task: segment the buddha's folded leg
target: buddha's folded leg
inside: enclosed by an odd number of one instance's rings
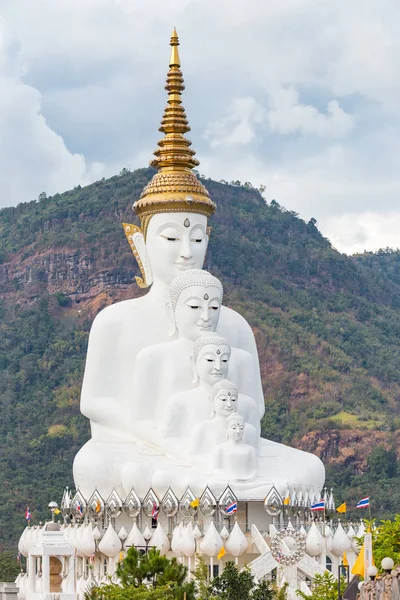
[[[121,473],[124,464],[131,458],[137,455],[138,450],[135,444],[112,442],[108,442],[100,443],[89,440],[81,449],[76,456],[73,465],[73,474],[76,487],[78,488],[87,500],[96,488],[105,500],[114,489],[124,498],[126,495],[122,486]]]

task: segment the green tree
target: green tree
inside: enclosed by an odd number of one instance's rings
[[[186,600],[194,600],[194,584],[186,581],[187,568],[179,563],[175,557],[170,559],[160,554],[160,551],[155,548],[150,549],[149,553],[143,556],[132,546],[124,560],[117,565],[116,574],[122,585],[112,583],[91,588],[87,593],[86,600],[157,600],[161,599],[182,600],[186,594]]]
[[[254,579],[249,570],[247,569],[239,570],[233,561],[228,561],[225,565],[223,572],[213,580],[210,586],[212,595],[216,596],[222,600],[248,600],[250,597],[250,593],[254,586]]]
[[[277,594],[278,594],[277,590],[273,588],[270,582],[263,579],[253,590],[251,596],[251,600],[277,600]],[[282,600],[287,596],[282,596],[281,599]]]
[[[392,558],[396,564],[400,564],[400,514],[397,514],[393,520],[383,520],[376,528],[372,528],[372,543],[374,560],[377,567],[380,568],[382,559],[386,557]],[[359,543],[363,543],[363,538],[359,538]]]
[[[4,551],[0,553],[0,581],[11,582],[15,580],[20,571],[20,567],[16,559],[16,553],[8,551]]]
[[[296,593],[299,597],[305,600],[337,600],[338,594],[338,584],[336,579],[333,574],[326,571],[324,574],[316,574],[313,583],[311,596],[301,591],[297,590]],[[344,579],[341,582],[341,594],[344,590]]]

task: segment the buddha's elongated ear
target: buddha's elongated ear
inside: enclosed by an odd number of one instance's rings
[[[214,403],[213,399],[212,394],[209,394],[208,396],[208,400],[210,407],[210,417],[211,419],[215,417],[216,415],[215,409],[214,407]]]
[[[193,354],[191,354],[190,357],[191,367],[192,365],[193,376],[192,383],[195,384],[199,382],[199,378],[196,366],[195,361]]]
[[[142,277],[134,277],[139,287],[146,288],[150,286],[153,282],[152,272],[144,237],[142,230],[137,225],[132,224],[122,223],[129,244],[138,264]]]
[[[170,302],[167,302],[166,305],[169,321],[169,329],[168,334],[170,337],[174,336],[177,330],[176,325],[174,312],[172,306]]]
[[[211,232],[212,231],[212,227],[211,226],[207,226],[206,230],[206,234],[208,239],[207,240],[207,244],[209,243]]]

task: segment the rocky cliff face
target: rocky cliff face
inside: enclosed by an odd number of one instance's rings
[[[0,266],[0,290],[7,298],[18,298],[24,302],[33,300],[41,295],[45,291],[50,294],[62,293],[68,296],[73,300],[87,300],[95,297],[102,292],[119,289],[123,290],[134,283],[134,271],[120,270],[112,268],[99,269],[95,260],[80,250],[63,249],[56,252],[50,251],[33,255],[21,260],[18,256]]]

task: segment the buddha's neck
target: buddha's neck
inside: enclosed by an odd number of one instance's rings
[[[169,285],[164,282],[159,280],[155,280],[151,286],[150,290],[148,294],[149,298],[153,301],[158,302],[167,302],[168,300],[169,289]]]
[[[207,392],[210,392],[212,387],[212,386],[207,384],[204,382],[200,381],[199,387],[203,389]]]

